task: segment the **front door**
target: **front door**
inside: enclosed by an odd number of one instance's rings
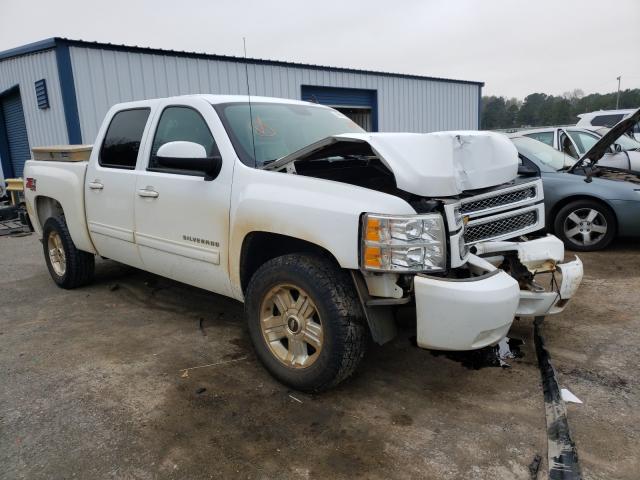
[[[185,141],[197,143],[203,146],[209,156],[218,155],[218,148],[210,127],[217,119],[212,106],[200,99],[186,99],[180,105],[166,104],[156,119],[152,139],[144,153],[145,161],[138,173],[135,191],[136,239],[145,270],[221,294],[231,295],[228,267],[229,212],[232,174],[231,165],[223,160],[223,166],[219,176],[211,181],[207,181],[203,172],[177,168],[167,169],[157,163],[156,154],[159,148],[168,142]]]
[[[150,108],[137,108],[117,112],[112,118],[98,151],[93,152],[98,158],[92,158],[87,169],[85,184],[85,200],[88,225],[94,245],[100,255],[126,264],[140,268],[141,262],[134,238],[134,200],[136,181],[136,165],[142,140],[150,113]]]

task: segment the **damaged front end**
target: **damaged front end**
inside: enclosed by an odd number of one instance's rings
[[[520,288],[520,300],[516,312],[516,316],[529,316],[534,317],[560,313],[565,307],[577,290],[583,277],[583,268],[581,260],[576,256],[574,260],[566,263],[560,263],[564,257],[564,247],[562,242],[554,236],[550,235],[545,237],[525,242],[488,242],[480,244],[473,248],[476,254],[485,256],[486,260],[496,268],[501,268],[517,280]]]
[[[485,132],[440,132],[433,134],[352,134],[329,137],[263,167],[268,170],[335,181],[375,190],[402,198],[414,208],[415,214],[395,215],[364,211],[361,216],[360,269],[352,274],[374,340],[382,345],[396,335],[395,310],[400,305],[415,305],[418,347],[442,350],[473,350],[497,343],[506,335],[516,316],[544,316],[562,311],[580,284],[582,277],[582,264],[579,259],[563,264],[564,246],[560,240],[552,236],[525,241],[507,241],[540,231],[545,227],[543,192],[541,178],[517,177],[517,152],[506,137]]]

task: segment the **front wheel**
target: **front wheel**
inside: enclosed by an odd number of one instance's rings
[[[362,310],[350,275],[326,258],[306,254],[280,256],[267,262],[259,268],[252,278],[246,293],[245,309],[250,335],[258,357],[270,373],[281,382],[298,390],[310,392],[318,392],[335,386],[353,373],[364,355],[366,339]]]
[[[608,246],[615,237],[616,229],[616,219],[610,209],[600,202],[593,200],[577,200],[566,205],[558,212],[554,222],[554,231],[563,241],[566,247],[575,251],[591,251],[603,249]]]
[[[48,218],[43,227],[43,237],[42,241],[45,259],[50,274],[55,283],[62,288],[69,289],[77,288],[90,282],[94,273],[94,255],[77,249],[73,242],[63,217]]]

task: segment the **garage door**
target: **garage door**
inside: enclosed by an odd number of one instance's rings
[[[8,151],[13,172],[5,172],[5,176],[13,175],[21,178],[25,162],[30,158],[30,149],[22,104],[19,92],[16,91],[0,97],[0,101],[7,145],[8,148],[3,150]]]
[[[377,131],[378,127],[377,110],[377,90],[313,86],[303,85],[301,93],[302,100],[318,103],[330,106],[340,111],[350,118],[364,129],[368,131]]]

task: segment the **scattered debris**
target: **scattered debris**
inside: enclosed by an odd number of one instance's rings
[[[118,283],[114,283],[109,286],[109,290],[113,292],[114,291],[118,290],[120,287]]]
[[[186,378],[189,376],[188,373],[191,370],[203,368],[208,367],[213,367],[236,362],[244,360],[248,358],[246,355],[242,357],[235,359],[217,362],[209,364],[201,365],[180,370],[182,378]]]
[[[537,477],[541,462],[542,458],[539,454],[536,454],[533,459],[528,468],[531,476],[531,480],[535,480]]]
[[[196,394],[201,394],[205,392],[206,392],[207,389],[205,387],[201,387],[196,390]]]
[[[567,389],[563,388],[560,392],[561,393],[561,397],[563,401],[568,402],[581,404],[583,403],[580,399]]]
[[[487,367],[492,367],[511,368],[511,363],[507,360],[521,359],[524,355],[520,348],[524,343],[522,340],[513,338],[505,337],[497,345],[485,347],[477,350],[465,351],[448,351],[430,350],[431,354],[435,356],[444,356],[449,359],[459,362],[468,369],[478,370]],[[415,346],[415,336],[411,341]]]
[[[303,403],[302,400],[301,400],[296,397],[292,395],[289,395],[289,397],[297,402],[302,404]]]

